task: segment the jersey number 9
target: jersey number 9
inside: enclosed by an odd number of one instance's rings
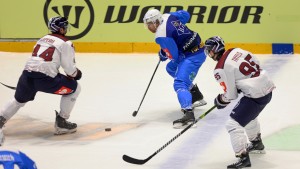
[[[240,72],[244,75],[247,76],[251,75],[250,76],[251,78],[254,77],[256,77],[260,75],[260,69],[259,65],[254,62],[255,61],[250,61],[252,57],[252,56],[248,54],[245,58],[245,62],[242,62],[240,66],[239,67]]]

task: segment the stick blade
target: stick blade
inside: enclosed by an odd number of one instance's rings
[[[145,160],[136,159],[126,155],[122,155],[124,156],[122,157],[124,161],[128,162],[128,163],[141,165],[147,162],[148,160],[147,159]]]
[[[134,111],[132,115],[134,118],[136,116],[138,112],[136,111]]]

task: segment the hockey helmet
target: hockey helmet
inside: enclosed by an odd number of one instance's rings
[[[163,18],[162,20],[162,15],[159,10],[155,9],[151,9],[144,15],[143,22],[144,20],[144,24],[150,23],[154,23],[158,20],[161,25]]]
[[[210,38],[205,41],[204,50],[206,56],[208,56],[213,59],[215,60],[219,60],[225,51],[225,44],[224,40],[220,37],[219,36],[215,36]],[[213,55],[217,55],[218,56],[214,59],[214,56],[211,56],[210,52],[212,51],[215,54]]]
[[[54,33],[59,32],[59,30],[60,28],[67,29],[69,24],[67,18],[59,16],[55,16],[57,17],[53,17],[49,19],[48,25],[48,29],[52,32]]]

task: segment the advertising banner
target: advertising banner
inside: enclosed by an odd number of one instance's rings
[[[191,15],[190,21],[187,24],[191,29],[197,31],[203,39],[216,35],[221,36],[226,42],[235,43],[300,43],[300,24],[299,1],[295,0],[276,1],[272,0],[189,0],[185,1],[177,0],[169,0],[165,1],[157,0],[146,1],[134,0],[28,0],[24,1],[18,0],[3,1],[0,2],[0,39],[26,39],[39,38],[45,34],[49,33],[47,27],[47,23],[50,18],[58,15],[68,17],[70,24],[70,28],[68,34],[69,39],[79,42],[153,42],[154,35],[145,28],[143,22],[143,16],[149,9],[154,8],[158,9],[163,13],[172,12],[178,10],[187,10]]]

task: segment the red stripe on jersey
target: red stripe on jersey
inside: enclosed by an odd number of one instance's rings
[[[66,42],[67,41],[69,41],[68,38],[65,37],[65,36],[58,34],[50,34],[48,35],[56,37]]]
[[[69,94],[73,92],[73,90],[64,86],[63,85],[60,89],[53,93],[55,94],[64,95]]]
[[[170,52],[167,48],[164,48],[163,50],[166,54],[167,57],[172,60],[173,58],[173,57]]]
[[[234,48],[230,48],[232,49],[229,49],[226,51],[224,53],[221,57],[216,66],[215,69],[223,69],[224,67],[225,62],[227,58],[227,57],[229,54]]]

